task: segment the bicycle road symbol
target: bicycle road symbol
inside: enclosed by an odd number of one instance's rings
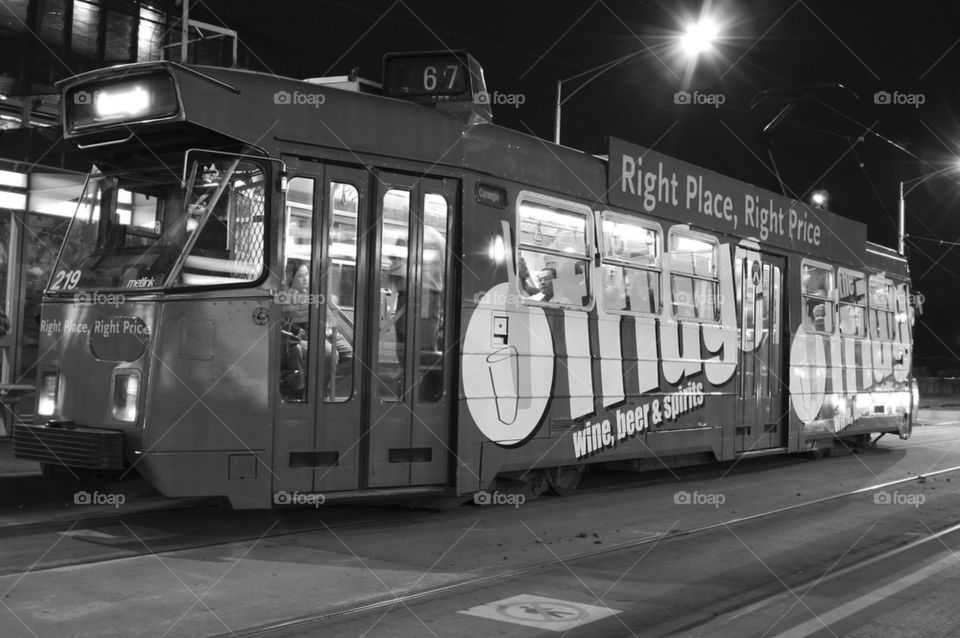
[[[532,601],[497,606],[497,613],[510,619],[537,622],[574,622],[582,620],[588,616],[588,611],[576,606],[562,603]]]

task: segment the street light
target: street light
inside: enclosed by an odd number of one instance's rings
[[[816,190],[811,193],[811,203],[818,208],[826,210],[828,208],[829,194],[827,190]]]
[[[706,53],[712,50],[712,45],[719,33],[718,25],[709,16],[705,16],[697,22],[688,24],[683,35],[679,37],[679,44],[681,49],[688,57],[695,59],[701,53]],[[567,101],[587,85],[603,74],[624,62],[648,50],[645,48],[625,55],[572,76],[557,81],[556,86],[554,142],[560,145],[561,111],[564,100],[562,100],[562,86],[564,82],[577,79],[592,73],[590,77],[584,81],[571,93],[567,97]]]
[[[899,182],[899,205],[898,228],[898,252],[902,257],[905,252],[905,197],[917,187],[934,177],[942,175],[950,171],[960,169],[960,160],[959,160],[948,166],[941,168],[922,176],[907,180],[903,180]],[[904,190],[905,184],[911,184],[907,190]]]
[[[684,34],[681,38],[680,43],[683,50],[691,57],[695,57],[701,53],[706,53],[712,50],[713,43],[716,39],[719,32],[719,28],[714,20],[710,16],[706,16],[697,22],[688,25]]]

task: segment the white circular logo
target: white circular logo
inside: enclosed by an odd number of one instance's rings
[[[801,325],[793,339],[790,352],[790,387],[791,402],[798,417],[803,423],[809,423],[817,417],[824,402],[827,371],[824,341],[821,335],[810,333]]]
[[[467,406],[478,428],[488,439],[501,445],[514,445],[524,440],[534,432],[545,412],[553,382],[554,356],[551,332],[542,308],[519,305],[508,283],[501,283],[487,291],[480,300],[470,319],[463,344],[462,377]]]

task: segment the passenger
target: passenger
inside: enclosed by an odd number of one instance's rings
[[[612,266],[605,266],[605,270],[603,294],[604,308],[611,310],[621,310],[628,309],[628,299],[625,293],[626,278],[622,273],[619,268]]]
[[[539,301],[550,301],[554,300],[554,281],[557,275],[556,269],[552,267],[546,267],[539,272],[538,283],[540,292],[532,296],[531,299]]]
[[[813,326],[815,330],[822,331],[827,331],[826,318],[826,311],[824,303],[820,303],[813,308]]]
[[[298,259],[292,259],[288,261],[284,285],[285,301],[281,311],[284,328],[299,338],[306,338],[309,331],[309,265],[306,261]]]
[[[519,259],[518,268],[518,275],[521,292],[529,296],[537,294],[539,291],[538,287],[534,284],[526,262],[524,257],[521,255]]]
[[[309,333],[309,306],[308,302],[309,278],[309,264],[303,260],[292,259],[288,261],[284,282],[281,312],[282,343],[281,362],[281,387],[289,398],[300,401],[304,400],[307,380],[307,340]]]
[[[307,382],[308,342],[310,331],[310,315],[311,297],[309,291],[309,263],[299,259],[290,259],[287,264],[281,312],[281,322],[283,350],[281,357],[281,385],[293,400],[304,400]],[[325,342],[325,355],[327,362],[337,355],[328,338]]]
[[[327,339],[332,342],[333,348],[336,352],[337,356],[337,361],[336,368],[338,374],[352,362],[353,356],[353,349],[351,344],[339,328],[335,313],[337,311],[336,307],[331,305],[327,313]]]

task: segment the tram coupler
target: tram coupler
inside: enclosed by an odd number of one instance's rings
[[[912,431],[912,424],[905,421],[899,428],[898,435],[901,440],[907,440],[911,437]]]

